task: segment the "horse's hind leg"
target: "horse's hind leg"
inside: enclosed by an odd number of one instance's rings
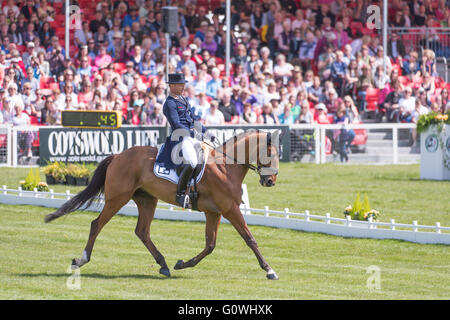
[[[98,235],[102,229],[110,220],[130,199],[132,195],[125,194],[105,201],[104,207],[99,216],[91,222],[91,226],[88,240],[86,246],[84,250],[81,258],[72,260],[72,268],[78,268],[89,262],[95,241]]]
[[[199,254],[193,258],[186,262],[179,260],[174,267],[174,269],[182,269],[190,267],[194,267],[196,265],[206,256],[210,254],[214,250],[216,242],[219,224],[220,224],[221,215],[216,213],[206,213],[205,238],[205,242],[206,242],[204,250]]]
[[[256,241],[249,229],[241,213],[239,208],[232,210],[223,216],[230,221],[230,222],[235,228],[245,241],[247,245],[251,248],[255,255],[259,263],[261,268],[267,272],[266,277],[271,280],[278,280],[278,276],[265,260],[260,252]]]
[[[150,237],[150,228],[151,222],[154,217],[155,210],[158,200],[144,192],[139,190],[133,195],[133,199],[136,203],[138,208],[139,215],[135,231],[136,234],[146,247],[152,255],[156,261],[161,267],[159,272],[165,276],[170,277],[170,272],[164,257],[157,249]]]

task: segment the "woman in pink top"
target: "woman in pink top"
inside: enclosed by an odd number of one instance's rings
[[[106,47],[107,46],[101,46],[99,50],[100,50],[99,54],[95,59],[95,65],[98,69],[102,69],[108,67],[108,66],[112,61],[112,60],[111,56],[107,54]]]

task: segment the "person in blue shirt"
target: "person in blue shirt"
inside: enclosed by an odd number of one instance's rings
[[[218,89],[222,87],[222,81],[220,78],[220,70],[216,67],[215,66],[212,70],[211,75],[212,73],[212,79],[206,83],[206,95],[214,99],[217,98],[217,93]]]
[[[342,96],[343,94],[343,85],[346,73],[346,65],[343,61],[343,52],[339,50],[339,51],[336,52],[336,59],[331,65],[331,77],[333,81],[336,85],[336,89]]]
[[[139,16],[137,7],[134,6],[130,8],[130,13],[125,16],[123,22],[122,27],[131,27],[134,22],[139,22]]]
[[[163,112],[167,119],[172,131],[166,140],[166,145],[169,149],[165,152],[170,153],[172,162],[179,167],[181,161],[182,168],[177,187],[176,202],[184,208],[189,202],[189,198],[186,194],[187,185],[195,169],[199,163],[199,154],[198,150],[201,150],[200,141],[196,139],[200,133],[202,137],[206,130],[199,122],[195,122],[195,117],[189,102],[186,97],[182,96],[186,82],[184,74],[176,73],[174,74],[169,74],[168,81],[170,90],[170,94],[167,98],[163,106]],[[180,153],[171,151],[179,142],[181,145],[182,159],[175,159]],[[216,140],[212,135],[211,141]],[[180,143],[180,137],[183,137]],[[194,121],[195,123],[195,131],[194,128]]]

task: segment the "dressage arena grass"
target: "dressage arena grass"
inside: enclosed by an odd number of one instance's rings
[[[108,223],[98,237],[90,262],[80,269],[80,290],[70,290],[66,284],[71,274],[67,272],[72,258],[80,257],[88,236],[90,223],[98,214],[90,212],[77,212],[45,225],[42,218],[54,209],[26,206],[0,205],[0,299],[446,299],[450,298],[450,247],[443,245],[424,245],[394,240],[352,239],[321,234],[255,226],[250,226],[263,255],[280,277],[278,281],[267,281],[254,255],[230,224],[221,224],[215,251],[194,268],[182,270],[172,269],[178,259],[188,260],[202,250],[204,245],[204,223],[154,220],[150,234],[157,247],[165,256],[173,277],[166,278],[158,273],[159,267],[134,233],[136,217],[116,216]],[[265,205],[278,210],[288,207],[293,213],[308,210],[313,214],[329,213],[341,218],[343,209],[354,200],[356,192],[367,193],[372,207],[382,211],[381,221],[387,221],[391,218],[407,223],[417,219],[420,224],[433,224],[439,220],[443,226],[450,226],[449,182],[420,181],[418,165],[396,166],[367,166],[282,164],[276,186],[272,188],[259,187],[257,175],[249,173],[245,181],[248,187],[251,206],[259,209]],[[14,187],[28,174],[28,169],[16,169],[0,168],[0,184]],[[381,290],[369,290],[367,286],[369,265],[380,269]],[[64,191],[66,186],[57,186],[54,191]],[[70,187],[75,192],[81,189]]]

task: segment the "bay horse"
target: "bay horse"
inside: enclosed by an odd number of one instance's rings
[[[214,250],[221,216],[225,217],[234,227],[255,254],[261,268],[266,271],[266,278],[273,280],[279,279],[277,274],[264,259],[253,236],[248,227],[240,210],[241,198],[241,185],[249,169],[255,170],[260,175],[260,185],[269,187],[275,185],[279,166],[278,144],[272,143],[272,133],[250,130],[236,136],[220,146],[207,149],[209,156],[201,181],[197,185],[199,194],[198,207],[206,216],[205,230],[206,246],[198,255],[187,261],[178,260],[174,267],[175,270],[193,267]],[[72,268],[76,269],[89,262],[96,238],[107,222],[132,198],[136,204],[138,209],[138,219],[135,232],[161,268],[158,272],[170,278],[170,272],[164,257],[158,250],[150,238],[150,226],[153,219],[158,200],[160,199],[169,204],[177,205],[175,199],[176,185],[164,179],[156,177],[152,171],[158,151],[155,147],[145,146],[130,148],[117,155],[111,155],[99,163],[88,186],[54,212],[45,216],[45,222],[49,222],[57,218],[79,209],[86,208],[102,193],[104,193],[104,206],[98,217],[92,221],[88,240],[81,258],[73,259]],[[262,163],[262,149],[270,158],[270,162]],[[242,161],[237,160],[238,155]]]

